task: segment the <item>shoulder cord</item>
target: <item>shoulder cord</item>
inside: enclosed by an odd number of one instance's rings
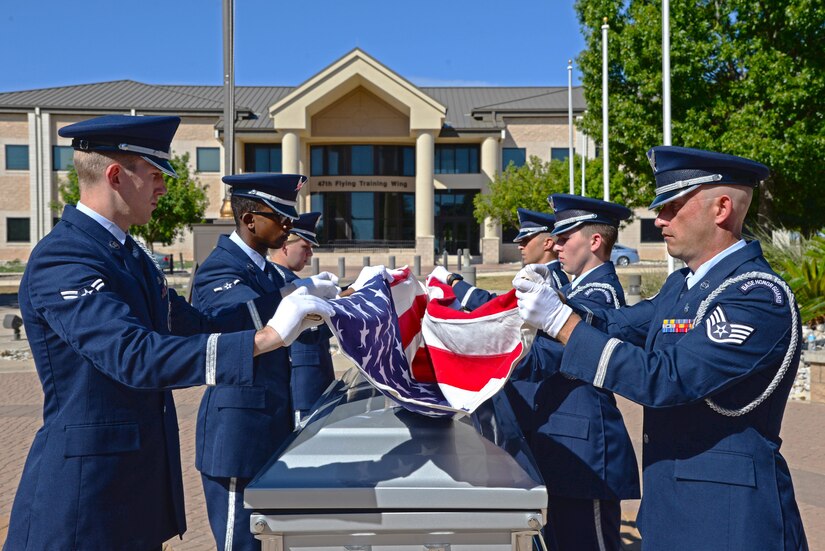
[[[168,286],[168,281],[159,264],[154,256],[148,248],[142,241],[134,240],[135,243],[139,246],[155,267],[158,273],[163,279],[164,286]],[[169,300],[169,294],[166,295],[167,309],[167,326],[169,331],[172,332],[172,309],[171,300]]]
[[[151,261],[161,275],[163,275],[163,272],[159,264],[147,246],[142,241],[134,239],[135,243],[140,247],[145,254]]]
[[[796,329],[799,318],[793,293],[786,283],[776,275],[756,271],[745,273],[726,280],[705,299],[700,303],[694,323],[694,329],[699,327],[706,312],[712,301],[728,287],[743,280],[756,278],[768,280],[780,286],[785,291],[792,318],[792,329],[791,340],[781,365],[773,379],[764,392],[749,404],[741,408],[733,410],[724,408],[715,403],[710,397],[704,400],[712,410],[724,416],[733,417],[743,416],[753,410],[770,396],[782,380],[795,354],[799,337]]]

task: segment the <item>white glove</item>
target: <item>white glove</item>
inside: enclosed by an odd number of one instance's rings
[[[526,279],[535,283],[547,283],[554,287],[555,286],[550,269],[544,264],[527,264],[515,276],[514,281],[518,279]]]
[[[337,285],[338,280],[337,276],[328,272],[323,272],[307,278],[296,279],[291,282],[296,288],[305,288],[309,294],[320,298],[331,299],[336,297],[341,290]]]
[[[448,278],[452,273],[442,266],[436,266],[432,272],[427,276],[426,281],[429,286],[430,281],[434,279],[445,285],[448,285]]]
[[[332,273],[327,271],[323,271],[316,275],[310,276],[310,280],[311,279],[318,281],[331,281],[334,285],[338,285],[339,280],[338,276]]]
[[[374,276],[381,275],[386,281],[390,282],[393,281],[393,274],[382,265],[377,265],[375,266],[367,266],[363,268],[354,282],[349,287],[355,291],[362,289]]]
[[[274,315],[266,324],[271,327],[279,334],[285,345],[289,345],[305,330],[319,325],[324,322],[324,318],[328,319],[335,315],[333,307],[322,299],[311,295],[306,288],[302,287],[282,299]]]
[[[562,302],[556,290],[548,283],[539,283],[526,278],[519,277],[518,273],[513,282],[513,286],[516,290],[519,314],[525,323],[543,331],[555,338],[572,313],[572,309]]]

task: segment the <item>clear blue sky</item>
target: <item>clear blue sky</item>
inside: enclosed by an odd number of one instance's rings
[[[572,0],[256,0],[236,0],[236,85],[297,85],[357,46],[403,76],[420,86],[479,85],[567,85],[567,58],[575,58],[584,46]],[[0,92],[125,79],[156,84],[222,84],[222,0],[3,0],[0,5],[0,51],[4,52],[0,73]],[[580,82],[579,73],[574,69],[574,85]]]

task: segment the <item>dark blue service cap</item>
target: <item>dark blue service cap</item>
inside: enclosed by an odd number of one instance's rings
[[[298,219],[294,221],[293,226],[289,233],[299,236],[313,245],[318,246],[319,244],[316,233],[316,227],[318,222],[322,215],[322,212],[308,212],[300,215]]]
[[[538,233],[551,231],[557,219],[551,214],[534,211],[522,208],[517,208],[519,223],[519,232],[512,242],[518,243],[525,239]]]
[[[677,146],[658,146],[649,150],[647,154],[656,182],[656,197],[649,208],[654,209],[692,191],[698,186],[704,184],[729,184],[756,187],[760,182],[768,177],[770,171],[765,165],[749,159],[733,155]]]
[[[61,137],[72,138],[72,146],[75,150],[86,151],[118,152],[138,155],[168,175],[176,178],[177,174],[169,161],[171,157],[171,142],[181,121],[178,116],[144,116],[108,115],[79,122],[59,129],[58,133]]]
[[[550,235],[558,235],[576,228],[584,224],[604,224],[617,227],[621,221],[629,218],[632,213],[626,206],[598,199],[568,194],[553,194],[548,197],[548,201],[554,210],[556,218],[556,223]]]
[[[306,176],[295,174],[248,173],[226,176],[222,177],[223,182],[232,186],[232,196],[247,197],[261,201],[270,207],[276,212],[293,220],[297,219],[296,200],[299,191],[307,180]]]

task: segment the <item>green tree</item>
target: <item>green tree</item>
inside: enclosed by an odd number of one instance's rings
[[[759,160],[772,168],[771,178],[760,189],[751,214],[763,228],[770,224],[797,229],[808,235],[820,228],[825,204],[825,110],[825,57],[814,53],[825,51],[825,2],[810,0],[671,1],[671,50],[672,130],[673,144],[727,152]],[[654,196],[654,181],[644,153],[662,140],[661,3],[648,0],[577,0],[576,7],[587,47],[578,57],[588,109],[582,124],[590,136],[601,137],[601,26],[606,16],[610,25],[609,61],[610,161],[619,176],[628,206],[645,206]]]
[[[189,165],[189,153],[173,156],[170,162],[178,175],[177,179],[164,175],[167,193],[158,200],[158,204],[148,224],[130,227],[130,235],[141,237],[153,250],[154,242],[169,246],[190,224],[202,222],[208,202],[205,190],[207,186],[201,186],[198,180],[191,175]],[[76,170],[71,166],[66,180],[59,182],[60,201],[53,202],[52,207],[56,212],[61,212],[64,204],[76,204],[79,199],[79,188]]]
[[[53,211],[58,214],[62,213],[63,207],[67,204],[76,205],[79,200],[79,186],[77,172],[73,165],[68,166],[67,180],[58,180],[58,191],[59,199],[51,202],[50,206]]]
[[[569,193],[569,166],[567,161],[544,161],[532,155],[524,165],[517,167],[512,163],[490,183],[490,194],[478,194],[474,200],[474,215],[481,224],[487,216],[499,222],[505,227],[518,227],[517,208],[521,207],[541,212],[552,212],[546,200],[551,193]],[[601,159],[586,160],[585,172],[587,197],[603,198],[602,169]],[[574,161],[575,170],[574,179],[575,194],[581,193],[581,156],[575,156]],[[611,199],[621,201],[621,198],[614,198],[613,179],[611,179]]]

